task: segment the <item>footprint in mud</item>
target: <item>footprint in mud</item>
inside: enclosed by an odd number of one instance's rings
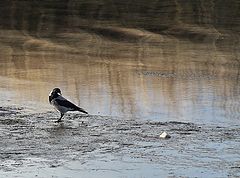
[[[22,119],[16,118],[2,118],[4,119],[0,119],[0,124],[5,125],[14,125],[19,124],[22,125],[27,123]]]

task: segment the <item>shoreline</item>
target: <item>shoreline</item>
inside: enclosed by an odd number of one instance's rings
[[[52,112],[29,114],[24,114],[24,108],[11,108],[1,107],[0,118],[1,141],[0,168],[1,175],[23,177],[27,176],[34,177],[56,176],[57,177],[77,177],[80,173],[84,177],[112,177],[110,176],[121,177],[124,175],[127,177],[172,176],[183,176],[190,177],[207,176],[214,177],[239,176],[240,171],[238,162],[240,153],[238,148],[240,140],[240,128],[223,127],[171,121],[167,122],[149,121],[110,117],[104,116],[83,116],[75,113],[67,114],[62,123],[58,124],[54,122],[56,116],[56,112]],[[171,139],[160,139],[159,136],[164,130],[171,135]],[[143,171],[145,167],[148,167],[149,171]]]

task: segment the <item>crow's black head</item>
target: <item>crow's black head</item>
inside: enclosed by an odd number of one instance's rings
[[[49,95],[49,102],[51,103],[52,100],[56,98],[60,95],[61,95],[61,90],[58,88],[54,88]]]
[[[51,93],[53,94],[57,94],[61,95],[61,90],[58,88],[54,88]]]

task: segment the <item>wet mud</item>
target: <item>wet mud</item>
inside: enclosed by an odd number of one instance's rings
[[[0,172],[2,176],[17,177],[80,177],[111,177],[156,177],[163,176],[176,177],[180,176],[189,177],[201,176],[214,177],[235,177],[240,176],[240,130],[239,126],[223,127],[217,125],[209,125],[189,123],[173,121],[166,122],[150,121],[142,119],[132,118],[127,118],[93,115],[84,116],[77,113],[70,113],[65,116],[62,123],[56,123],[58,115],[56,112],[51,112],[28,114],[24,108],[10,107],[0,107]],[[162,139],[158,137],[164,130],[171,135],[171,139]]]

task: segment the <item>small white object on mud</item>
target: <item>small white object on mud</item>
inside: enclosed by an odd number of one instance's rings
[[[159,138],[166,139],[172,138],[171,137],[168,133],[164,131],[162,134],[160,134]]]

